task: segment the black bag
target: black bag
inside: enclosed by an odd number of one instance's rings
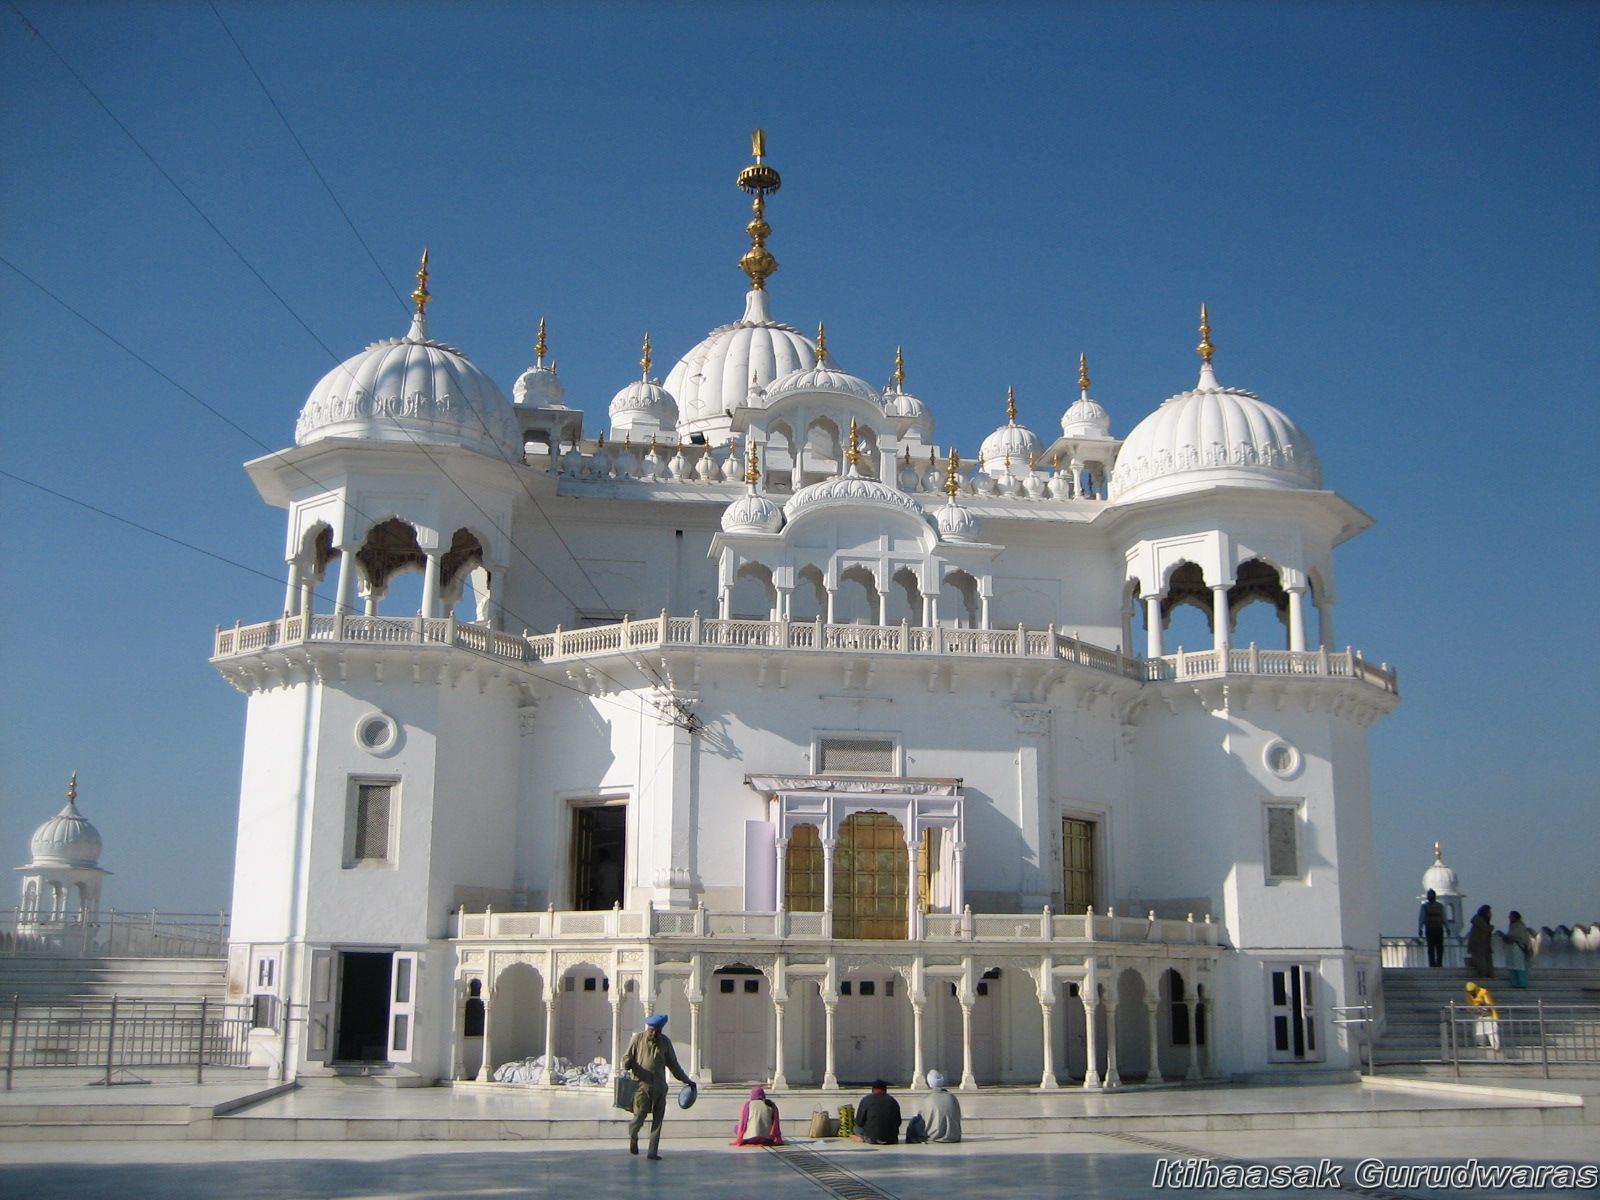
[[[613,1106],[624,1111],[632,1112],[635,1095],[640,1085],[637,1079],[630,1074],[619,1074],[613,1077]]]
[[[921,1143],[927,1141],[927,1132],[925,1119],[923,1115],[919,1113],[912,1116],[907,1123],[905,1133],[905,1142],[910,1143]]]

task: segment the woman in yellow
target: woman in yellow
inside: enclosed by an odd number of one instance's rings
[[[1499,1014],[1492,995],[1487,988],[1473,982],[1468,982],[1465,986],[1469,1005],[1485,1010],[1478,1017],[1475,1024],[1475,1040],[1486,1044],[1497,1052],[1501,1050],[1501,1044],[1499,1028]]]

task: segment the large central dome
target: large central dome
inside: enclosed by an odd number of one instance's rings
[[[752,387],[765,387],[779,377],[817,366],[816,345],[796,328],[772,320],[767,290],[754,288],[747,293],[745,313],[740,321],[717,328],[679,360],[665,380],[665,390],[677,399],[679,411],[678,428],[681,434],[705,433],[714,440],[730,427],[729,414],[743,404]]]

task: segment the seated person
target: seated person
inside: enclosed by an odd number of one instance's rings
[[[871,1092],[860,1101],[855,1111],[853,1141],[876,1145],[897,1145],[901,1120],[901,1110],[896,1100],[887,1094],[888,1084],[880,1079],[871,1084]]]
[[[765,1089],[757,1085],[751,1089],[748,1100],[742,1105],[734,1132],[734,1138],[731,1144],[735,1146],[772,1146],[783,1145],[778,1107],[766,1097]]]
[[[921,1127],[915,1139],[908,1126],[907,1141],[946,1142],[961,1142],[961,1111],[958,1099],[946,1089],[947,1080],[938,1070],[930,1070],[925,1078],[931,1093],[917,1101],[915,1117],[921,1117]]]

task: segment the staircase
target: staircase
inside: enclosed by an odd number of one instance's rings
[[[1383,975],[1385,1028],[1375,1047],[1376,1065],[1437,1064],[1445,1057],[1441,1013],[1453,1000],[1459,1006],[1466,1004],[1465,983],[1476,977],[1462,968],[1384,968]],[[1542,1000],[1547,1006],[1590,1005],[1600,1009],[1600,968],[1542,970],[1535,966],[1526,989],[1513,989],[1504,971],[1487,983],[1502,1013],[1509,1005],[1532,1005]],[[1592,1048],[1600,1047],[1600,1010],[1574,1028],[1550,1031],[1559,1038],[1576,1037]],[[1519,1011],[1515,1024],[1519,1032],[1525,1024]],[[1487,1068],[1494,1065],[1480,1062],[1475,1066]]]
[[[107,958],[30,955],[0,958],[0,1004],[8,1008],[14,995],[25,1008],[93,1000],[108,1000],[113,996],[144,999],[209,1000],[220,1003],[225,997],[226,960],[221,958]]]

